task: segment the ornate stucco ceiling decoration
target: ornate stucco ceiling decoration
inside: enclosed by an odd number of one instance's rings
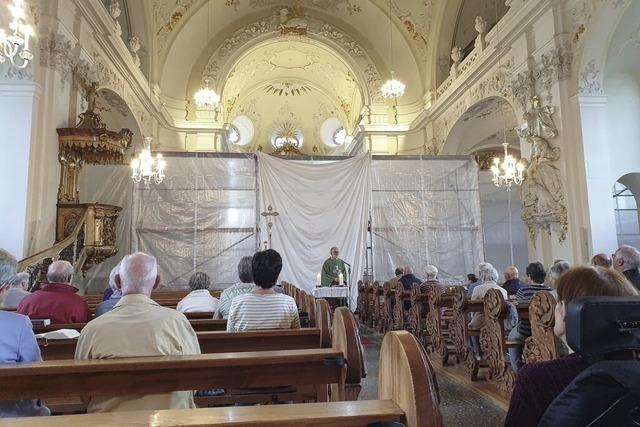
[[[312,155],[313,146],[322,147],[320,129],[323,122],[330,117],[338,118],[349,132],[353,130],[363,105],[363,93],[349,65],[337,52],[318,41],[305,37],[284,37],[264,41],[249,50],[237,60],[228,75],[222,94],[228,121],[239,115],[245,115],[252,120],[255,131],[252,145],[242,150],[252,150],[259,145],[267,152],[272,149],[271,139],[278,124],[285,122],[293,123],[306,140],[299,150]],[[325,153],[332,149],[323,147]]]
[[[505,117],[509,116],[509,114],[513,115],[513,108],[505,101],[496,101],[496,98],[488,98],[472,106],[462,115],[460,120],[464,122],[475,119],[486,119],[492,117],[492,116]]]
[[[298,96],[312,92],[312,88],[308,85],[303,83],[291,82],[284,81],[282,82],[276,82],[268,84],[264,89],[266,93],[275,95],[280,96]]]
[[[327,11],[331,13],[338,13],[345,12],[351,15],[359,13],[362,9],[358,2],[353,0],[307,0],[303,2],[298,0],[294,2],[294,6],[298,6],[302,4],[306,7],[311,7]],[[283,4],[283,0],[248,0],[248,4],[251,9],[256,9],[274,6]],[[225,6],[234,8],[236,12],[240,6],[247,2],[247,0],[225,0]]]
[[[155,39],[156,52],[161,52],[167,44],[170,34],[178,27],[188,11],[196,2],[196,0],[153,0],[153,24]]]

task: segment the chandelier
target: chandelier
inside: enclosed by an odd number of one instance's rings
[[[392,34],[393,32],[392,17],[391,0],[389,0],[389,9],[388,13],[389,19],[389,27],[390,53],[391,73],[390,79],[385,82],[380,88],[381,93],[384,98],[391,99],[396,99],[404,95],[406,85],[401,82],[395,78],[393,68],[394,64],[393,51],[393,43]]]
[[[196,93],[194,97],[195,102],[198,108],[214,108],[218,106],[220,101],[220,97],[214,90],[210,88],[210,81],[209,77],[204,79],[204,84]]]
[[[164,171],[167,164],[163,157],[159,152],[154,160],[151,154],[151,143],[153,138],[149,137],[145,137],[145,146],[136,158],[132,159],[131,164],[131,168],[132,172],[131,177],[134,183],[138,183],[142,181],[145,185],[149,185],[152,181],[158,184],[162,183],[165,176]]]
[[[7,57],[16,68],[24,68],[28,65],[29,61],[33,59],[33,54],[29,49],[29,39],[34,30],[23,22],[25,16],[24,5],[24,0],[14,0],[14,4],[8,6],[13,15],[13,19],[9,24],[9,28],[12,34],[8,35],[4,29],[0,29],[0,63],[4,63]],[[22,60],[22,63],[18,63],[16,56]]]
[[[504,159],[500,159],[500,157],[495,157],[491,169],[493,176],[492,182],[498,187],[505,187],[510,191],[512,184],[519,185],[523,182],[523,173],[525,168],[523,164],[515,159],[512,155],[508,154],[507,148],[509,144],[505,142],[503,143],[504,151]]]
[[[394,73],[392,70],[391,75],[391,79],[387,80],[380,88],[382,96],[385,98],[395,98],[403,96],[406,87],[407,86],[400,81],[394,78]]]

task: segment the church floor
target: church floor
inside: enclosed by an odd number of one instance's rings
[[[504,409],[491,400],[472,389],[464,386],[449,376],[442,373],[439,368],[435,366],[437,379],[441,395],[441,410],[445,426],[486,427],[502,426],[506,414]],[[377,394],[379,351],[383,335],[377,333],[366,327],[361,327],[361,336],[363,344],[367,376],[362,381],[362,388],[359,399],[362,400],[377,399]]]

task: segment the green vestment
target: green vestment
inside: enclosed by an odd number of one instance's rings
[[[342,271],[344,284],[346,284],[348,279],[346,270],[344,262],[342,260],[335,258],[337,259],[328,258],[324,263],[322,268],[321,277],[321,286],[330,286],[333,282],[338,283],[338,275]]]

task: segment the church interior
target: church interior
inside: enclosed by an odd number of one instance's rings
[[[640,424],[640,139],[640,0],[0,0],[0,234],[0,426],[502,426],[631,426]]]

